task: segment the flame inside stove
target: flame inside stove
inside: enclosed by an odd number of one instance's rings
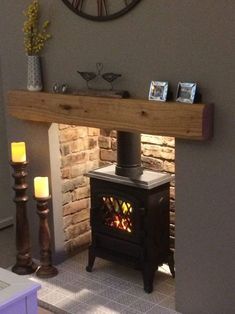
[[[102,200],[103,200],[104,210],[105,215],[104,220],[105,225],[131,233],[133,228],[132,217],[133,210],[132,205],[128,202],[112,197],[103,197]]]

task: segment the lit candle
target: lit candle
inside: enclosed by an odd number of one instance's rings
[[[25,162],[26,160],[26,151],[25,142],[12,142],[11,145],[11,156],[12,162]]]
[[[34,180],[34,194],[36,198],[45,198],[49,197],[49,188],[48,177],[35,177]]]

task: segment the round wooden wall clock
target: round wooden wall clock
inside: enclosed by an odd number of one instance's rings
[[[106,21],[114,19],[119,17],[123,15],[128,12],[135,7],[135,5],[142,0],[62,0],[68,8],[80,16],[84,18],[96,21]]]

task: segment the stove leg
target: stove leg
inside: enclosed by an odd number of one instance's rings
[[[151,293],[153,290],[153,282],[156,269],[151,266],[153,265],[146,264],[144,265],[143,274],[144,290],[147,293]]]
[[[93,249],[91,247],[89,248],[88,259],[88,266],[86,267],[86,271],[88,272],[92,272],[93,264],[94,266],[95,257],[96,257]]]
[[[168,265],[173,278],[175,278],[175,267],[174,258],[174,254],[171,250],[168,257]]]

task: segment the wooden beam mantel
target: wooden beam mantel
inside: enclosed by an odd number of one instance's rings
[[[204,140],[212,137],[212,106],[203,104],[185,104],[173,102],[158,102],[139,99],[123,99],[83,96],[59,94],[40,92],[18,91],[10,91],[8,95],[8,112],[13,116],[20,119],[44,122],[69,124],[83,126],[111,129],[133,132],[139,132],[149,134],[168,136],[187,139],[198,140]]]

